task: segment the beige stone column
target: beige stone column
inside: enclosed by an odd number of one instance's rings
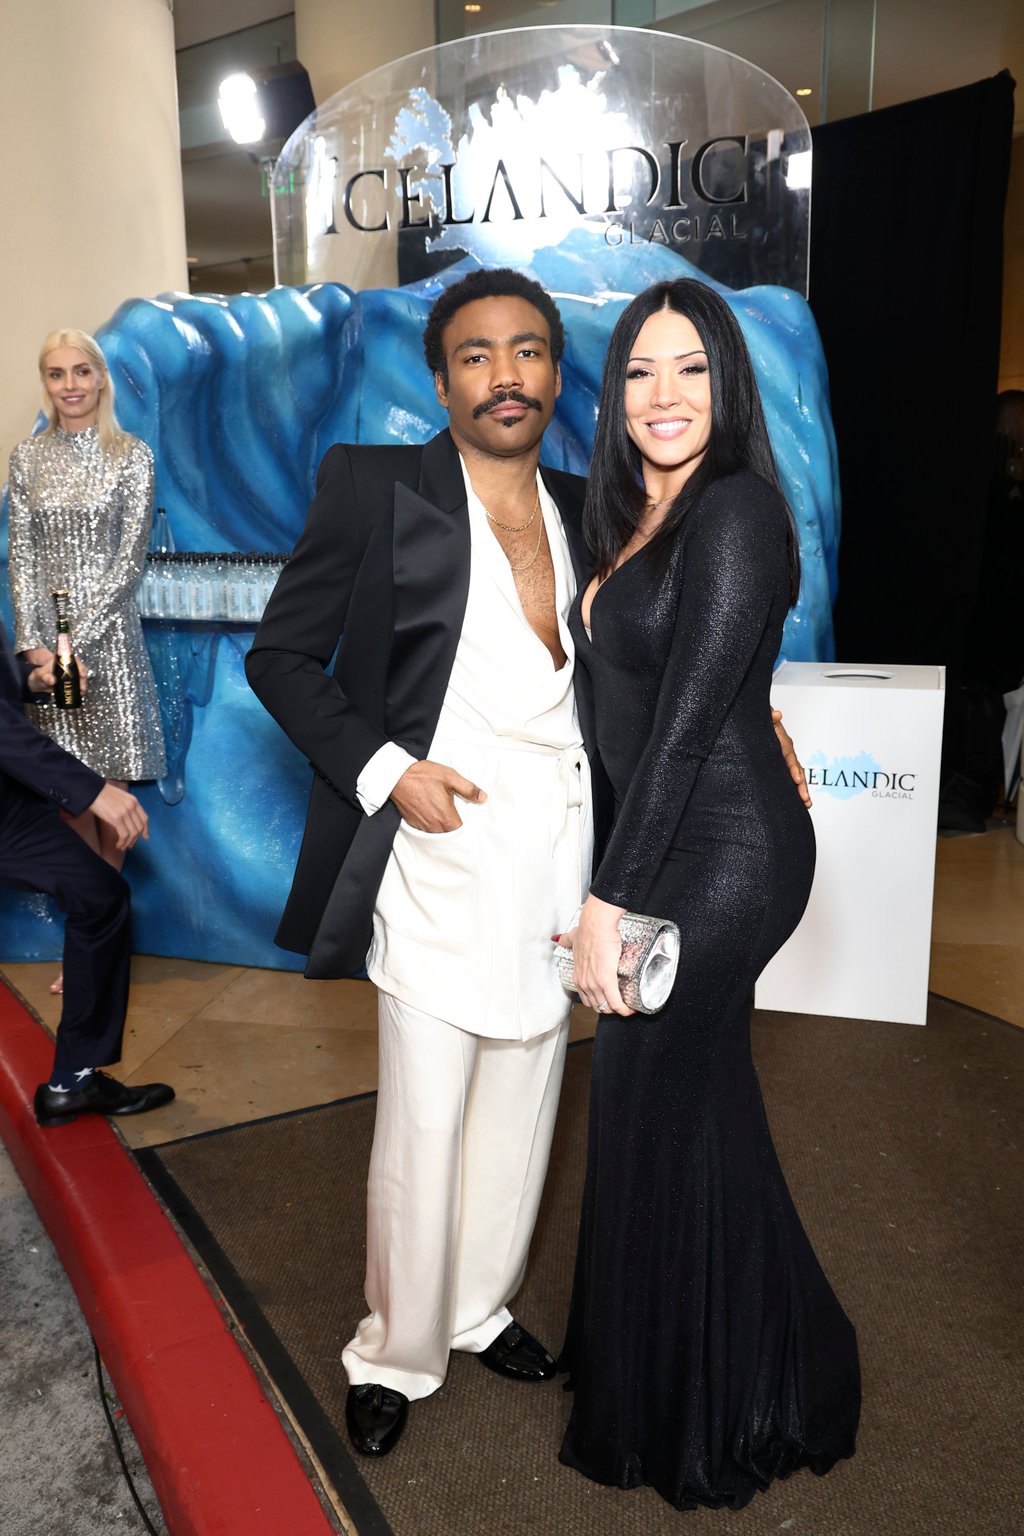
[[[318,105],[363,74],[400,57],[435,45],[435,29],[434,0],[374,0],[369,4],[355,4],[350,0],[295,0],[296,48],[298,58],[307,69]]]
[[[5,0],[0,51],[0,140],[5,154],[3,239],[0,243],[0,292],[3,306],[4,367],[0,375],[0,481],[6,480],[10,448],[29,432],[41,400],[36,363],[39,344],[50,329],[64,325],[95,331],[125,299],[187,288],[173,27],[168,0],[45,0]]]

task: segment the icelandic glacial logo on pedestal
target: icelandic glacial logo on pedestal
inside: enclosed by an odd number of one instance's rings
[[[913,800],[918,773],[883,768],[869,753],[863,751],[856,755],[828,757],[819,750],[808,759],[807,780],[809,788],[826,793],[839,800],[848,800],[865,793],[874,799]]]

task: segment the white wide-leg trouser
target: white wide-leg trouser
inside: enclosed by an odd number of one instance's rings
[[[368,1182],[366,1301],[370,1310],[341,1356],[351,1385],[377,1382],[414,1400],[432,1394],[444,1381],[450,1349],[482,1352],[512,1319],[506,1304],[521,1283],[546,1173],[564,1062],[569,1021],[527,1042],[475,1036],[425,1014],[389,994],[379,992],[379,1090]]]

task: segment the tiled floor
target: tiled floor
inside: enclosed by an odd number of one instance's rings
[[[307,981],[296,973],[230,967],[139,955],[134,961],[124,1055],[114,1075],[129,1082],[168,1081],[175,1086],[177,1097],[171,1105],[140,1118],[116,1122],[131,1147],[146,1146],[374,1090],[377,1083],[375,988],[367,981]],[[56,969],[53,964],[3,964],[0,970],[53,1031],[62,1005],[48,990]],[[579,1007],[573,1017],[572,1038],[592,1034],[595,1015]]]
[[[134,1082],[169,1080],[178,1092],[173,1104],[138,1119],[118,1122],[130,1146],[151,1145],[375,1089],[376,1085],[376,1013],[373,986],[361,981],[310,982],[295,974],[141,956],[135,961],[125,1054],[117,1075]],[[1007,823],[980,835],[938,839],[931,978],[933,991],[1024,1027],[1024,849]],[[52,1030],[59,1019],[60,1000],[48,994],[55,967],[51,964],[6,964],[0,968]],[[591,1034],[595,1015],[576,1009],[573,1038]]]
[[[1007,823],[982,835],[938,839],[930,985],[934,992],[1024,1027],[1024,848]]]

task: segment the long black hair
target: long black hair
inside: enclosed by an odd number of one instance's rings
[[[708,359],[712,407],[707,449],[645,550],[666,557],[668,544],[690,507],[712,482],[741,470],[751,470],[775,488],[785,504],[749,353],[737,320],[724,300],[704,284],[691,278],[654,284],[630,302],[613,330],[605,362],[596,435],[584,511],[584,532],[599,571],[609,571],[640,522],[646,502],[640,452],[627,433],[624,402],[627,368],[639,332],[650,315],[668,309],[689,319],[699,334]],[[796,602],[800,581],[799,545],[792,515],[787,503],[791,604]]]

